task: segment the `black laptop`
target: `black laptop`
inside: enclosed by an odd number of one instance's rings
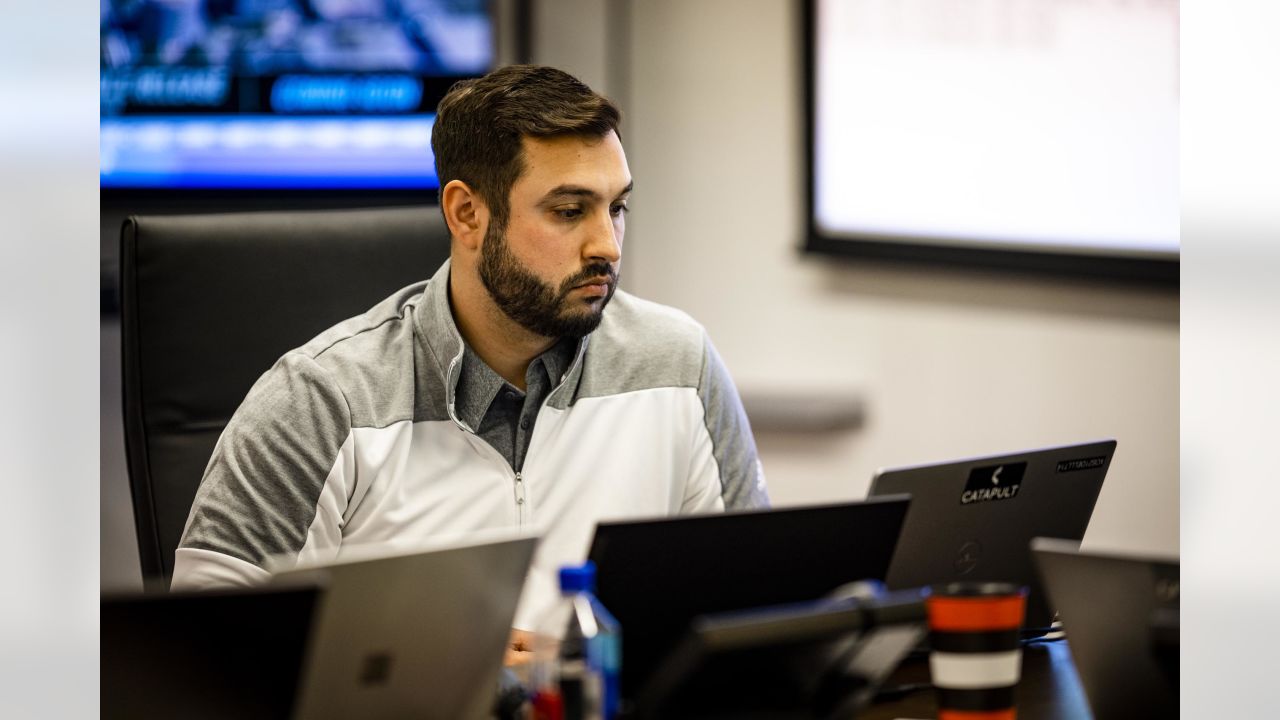
[[[884,497],[863,502],[599,524],[589,556],[597,565],[597,596],[617,618],[623,630],[622,693],[624,700],[633,700],[653,672],[689,630],[691,621],[698,616],[818,599],[853,581],[884,579],[909,505],[906,497]]]
[[[1024,626],[1030,635],[1042,634],[1051,624],[1053,615],[1038,581],[1029,549],[1031,539],[1038,536],[1082,540],[1116,447],[1115,439],[1093,442],[908,467],[880,470],[871,483],[870,496],[908,493],[913,498],[886,581],[891,590],[962,581],[1022,583],[1030,588]]]
[[[274,719],[290,717],[305,660],[305,643],[323,597],[323,587],[301,586],[210,591],[114,595],[100,599],[101,718],[157,717]]]
[[[1032,542],[1032,551],[1050,598],[1061,615],[1074,663],[1096,720],[1105,720],[1179,717],[1179,563],[1176,559],[1080,552],[1076,542],[1039,538]]]

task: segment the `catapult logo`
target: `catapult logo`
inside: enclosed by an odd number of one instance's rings
[[[983,502],[1012,499],[1017,496],[1026,468],[1025,462],[1007,464],[975,468],[971,471],[960,501],[962,505]]]

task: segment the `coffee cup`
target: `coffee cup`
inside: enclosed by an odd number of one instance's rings
[[[937,694],[939,720],[1013,720],[1016,716],[1015,690],[1021,674],[1020,630],[1024,619],[1027,593],[1026,587],[1005,583],[969,583],[942,584],[931,588],[926,604],[930,633],[930,675]]]

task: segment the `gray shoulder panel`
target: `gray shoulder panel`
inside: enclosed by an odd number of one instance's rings
[[[218,441],[198,491],[180,547],[212,550],[259,566],[272,554],[299,552],[305,542],[323,485],[350,430],[347,402],[328,374],[307,355],[295,352],[283,357],[257,381]]]
[[[704,336],[705,352],[698,392],[703,404],[705,423],[713,444],[713,454],[720,471],[722,494],[726,509],[743,509],[769,507],[769,498],[757,449],[748,419],[733,381],[710,340]]]
[[[260,566],[267,556],[301,551],[315,516],[319,497],[343,445],[354,427],[385,427],[399,421],[447,419],[442,373],[417,320],[428,282],[420,282],[402,289],[363,314],[337,324],[280,359],[255,384],[221,435],[201,483],[180,547],[212,550]]]
[[[347,398],[350,405],[352,427],[385,427],[404,420],[436,420],[448,418],[444,397],[443,373],[431,371],[432,356],[417,336],[420,326],[414,315],[423,312],[423,299],[428,283],[423,281],[404,288],[363,314],[330,328],[299,349],[326,370]]]
[[[768,507],[769,500],[754,438],[735,386],[703,327],[683,312],[618,291],[610,303],[600,326],[588,339],[578,379],[570,375],[567,387],[552,395],[547,404],[563,409],[571,399],[600,397],[642,390],[669,387],[696,388],[704,410],[704,418],[719,471],[725,508],[733,509]]]
[[[699,324],[683,312],[618,291],[610,302],[599,328],[589,337],[576,398],[598,397],[661,387],[696,387],[702,372],[704,331]],[[553,397],[550,403],[561,408],[568,398]]]

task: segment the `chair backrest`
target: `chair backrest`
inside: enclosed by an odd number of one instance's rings
[[[123,376],[126,451],[143,578],[152,585],[172,576],[175,552],[193,499],[218,437],[251,386],[278,358],[339,321],[360,314],[400,288],[429,277],[449,255],[449,234],[437,207],[358,210],[129,217],[122,230],[121,277]]]

